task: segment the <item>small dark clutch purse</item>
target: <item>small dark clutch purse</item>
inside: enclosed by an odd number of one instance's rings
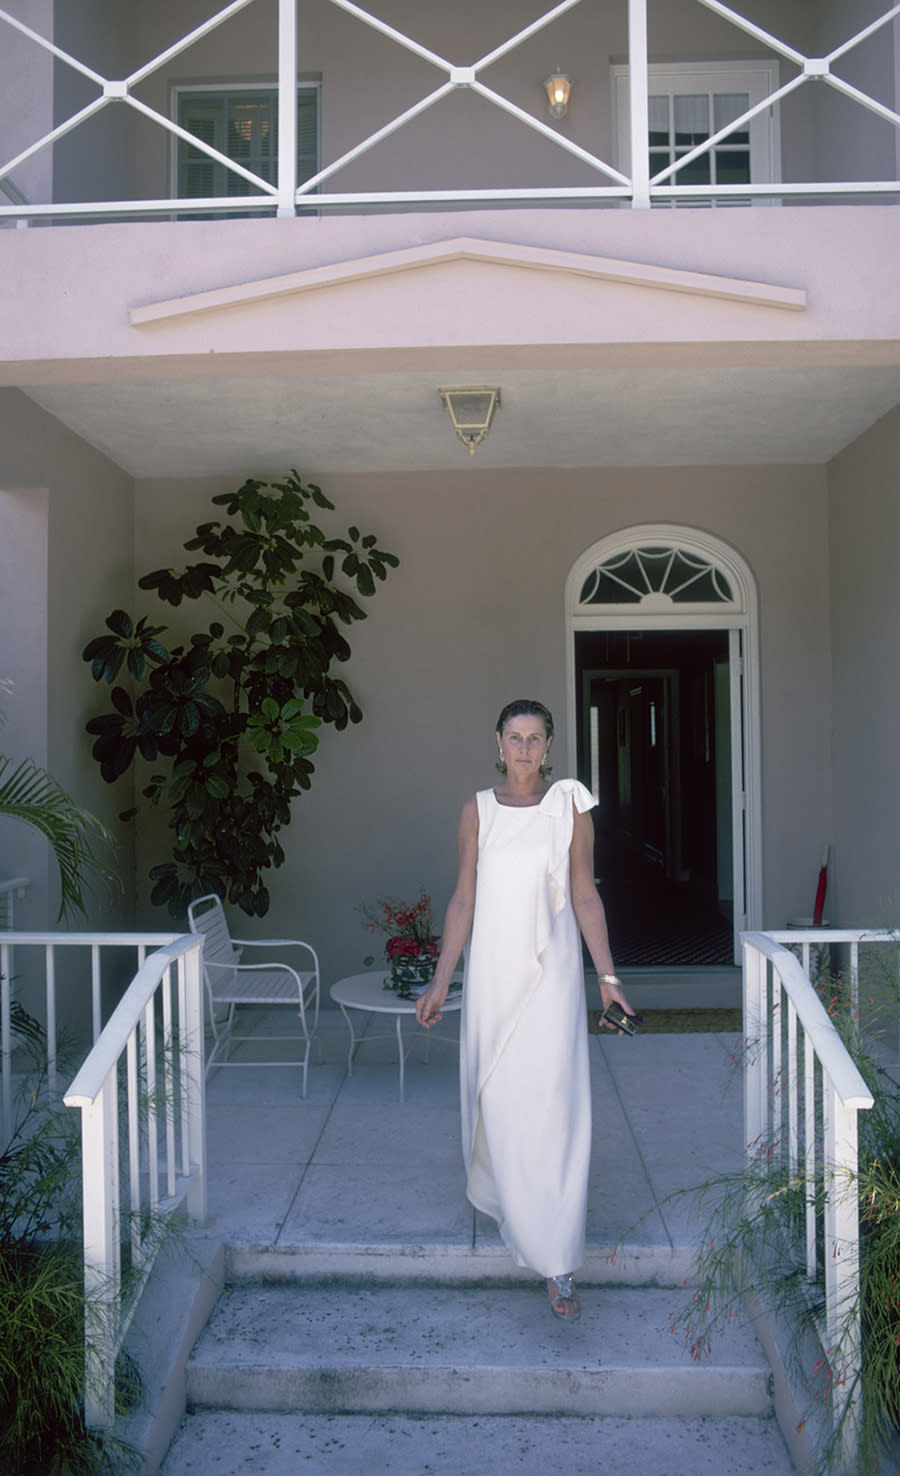
[[[616,1029],[621,1031],[630,1036],[634,1035],[643,1021],[643,1017],[639,1014],[628,1014],[617,1001],[612,1001],[601,1014],[599,1020],[607,1022]]]

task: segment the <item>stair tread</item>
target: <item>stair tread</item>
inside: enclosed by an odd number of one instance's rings
[[[550,1315],[542,1282],[515,1286],[413,1286],[328,1284],[238,1285],[226,1289],[190,1359],[192,1367],[334,1368],[505,1369],[598,1371],[616,1368],[769,1371],[766,1359],[753,1331],[738,1313],[699,1365],[692,1362],[682,1333],[671,1333],[670,1318],[683,1307],[688,1293],[670,1288],[581,1287],[582,1316],[576,1324],[564,1324]]]
[[[630,1476],[729,1476],[792,1476],[795,1470],[775,1421],[767,1418],[684,1417],[645,1419],[607,1417],[426,1415],[414,1418],[394,1415],[314,1415],[222,1412],[194,1414],[183,1421],[158,1476],[196,1476],[197,1471],[227,1471],[230,1476],[297,1476],[297,1471],[312,1470],[319,1476],[371,1476],[371,1472],[390,1472],[392,1476],[418,1476],[437,1471],[443,1476],[468,1476],[484,1468],[526,1476],[547,1476],[548,1472],[565,1471],[567,1476],[597,1476],[597,1471],[628,1472]]]

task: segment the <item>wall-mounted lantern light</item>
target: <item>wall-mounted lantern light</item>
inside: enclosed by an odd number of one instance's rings
[[[546,79],[544,85],[549,101],[549,111],[554,119],[561,119],[566,115],[568,107],[572,85],[572,79],[558,70]]]

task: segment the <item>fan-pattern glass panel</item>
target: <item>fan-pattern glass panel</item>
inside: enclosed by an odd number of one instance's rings
[[[641,546],[614,555],[593,569],[581,588],[580,601],[581,605],[639,605],[650,598],[657,603],[662,599],[675,604],[734,604],[735,598],[731,584],[722,569],[698,554],[678,547]]]

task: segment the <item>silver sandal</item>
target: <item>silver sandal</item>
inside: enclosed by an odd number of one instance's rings
[[[550,1299],[550,1310],[554,1316],[563,1321],[572,1322],[578,1319],[581,1314],[580,1304],[575,1286],[573,1273],[567,1273],[548,1278],[548,1282],[553,1282],[557,1289],[556,1295]],[[557,1302],[569,1303],[575,1310],[557,1309]]]

